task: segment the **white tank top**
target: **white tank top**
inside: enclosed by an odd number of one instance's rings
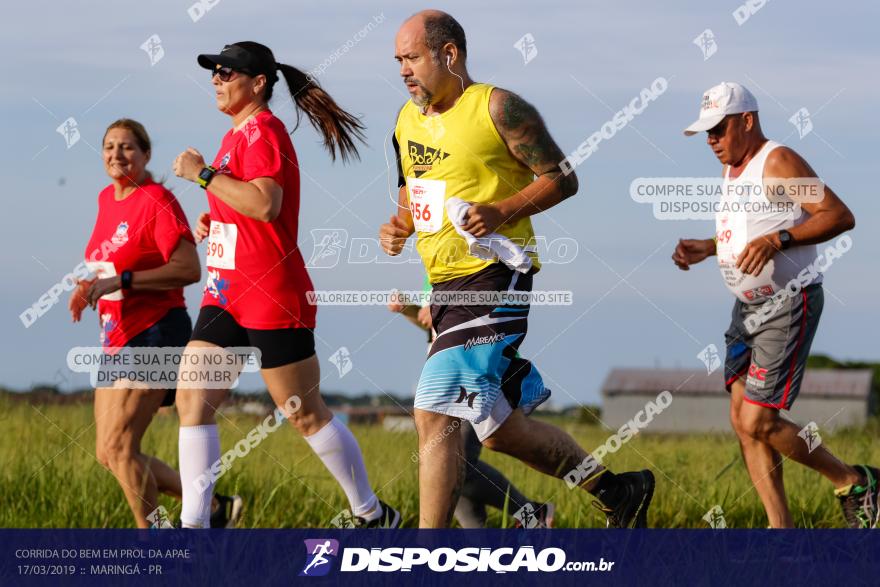
[[[771,202],[764,193],[763,184],[765,162],[770,153],[781,144],[768,140],[761,149],[748,163],[740,176],[734,179],[729,178],[729,166],[725,172],[722,194],[716,220],[717,255],[719,267],[726,285],[737,298],[746,303],[761,303],[782,289],[816,258],[816,245],[796,246],[776,253],[757,276],[747,275],[735,267],[737,257],[749,242],[760,236],[796,226],[806,220],[807,215],[798,207],[785,206],[781,203],[792,200],[776,198]],[[822,283],[821,274],[811,283]]]

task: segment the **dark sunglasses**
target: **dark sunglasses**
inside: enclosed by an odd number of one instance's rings
[[[228,82],[235,77],[232,74],[239,73],[229,67],[219,67],[211,72],[211,80],[215,76],[219,76],[221,82]]]
[[[730,126],[730,122],[735,118],[739,117],[743,117],[745,113],[738,114],[734,114],[728,115],[717,125],[706,132],[712,137],[719,139],[725,135]]]
[[[708,130],[707,133],[710,136],[717,138],[723,137],[727,130],[729,123],[731,119],[734,115],[728,115],[723,118],[716,126]]]

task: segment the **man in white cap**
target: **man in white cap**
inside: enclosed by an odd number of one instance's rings
[[[738,436],[746,466],[773,528],[794,527],[784,492],[782,469],[783,456],[818,471],[832,482],[849,527],[877,527],[880,470],[863,465],[850,466],[837,459],[824,445],[807,442],[802,429],[780,415],[779,410],[789,410],[799,391],[808,354],[823,307],[823,292],[815,245],[829,240],[854,227],[854,215],[830,188],[821,184],[811,166],[792,149],[765,138],[760,127],[757,100],[739,83],[723,82],[704,93],[699,119],[685,130],[687,136],[706,131],[707,143],[723,166],[722,195],[716,210],[716,234],[714,238],[680,240],[671,258],[682,271],[715,254],[726,285],[736,297],[730,326],[726,333],[725,386],[731,394],[731,423]],[[808,197],[811,187],[817,197]]]

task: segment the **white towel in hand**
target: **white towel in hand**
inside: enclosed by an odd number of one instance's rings
[[[463,229],[462,225],[466,222],[468,209],[472,204],[455,197],[451,197],[445,201],[446,214],[456,231],[465,239],[468,244],[470,254],[483,260],[499,260],[512,269],[526,274],[532,267],[532,261],[522,248],[513,242],[509,238],[494,232],[486,236],[478,238]]]

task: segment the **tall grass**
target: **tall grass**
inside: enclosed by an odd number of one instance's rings
[[[121,490],[112,475],[96,461],[92,406],[32,405],[0,399],[0,527],[55,527],[98,528],[133,527],[133,520]],[[707,527],[702,518],[714,505],[721,505],[728,527],[766,527],[766,518],[740,458],[738,445],[732,435],[642,435],[605,460],[614,471],[649,468],[656,474],[657,486],[649,517],[651,527]],[[343,494],[310,449],[292,428],[286,425],[270,435],[246,457],[236,460],[231,470],[219,480],[218,492],[241,495],[245,501],[242,527],[325,527],[347,504]],[[418,510],[418,469],[411,457],[417,445],[415,432],[390,432],[375,426],[352,426],[362,449],[372,484],[381,499],[401,510],[405,526],[416,526]],[[583,491],[568,489],[562,481],[548,478],[503,455],[483,451],[483,458],[504,473],[529,499],[556,503],[556,527],[604,527],[604,518],[590,503],[592,498]],[[830,484],[816,473],[792,462],[785,462],[784,473],[789,502],[797,524],[802,527],[841,527],[844,523]],[[847,463],[880,463],[877,420],[867,428],[823,435],[823,442]],[[144,440],[143,451],[177,467],[177,418],[174,412],[157,415]],[[219,418],[222,450],[228,450],[260,421],[256,417],[238,414]],[[593,425],[562,425],[587,449],[600,445],[609,433]],[[176,520],[180,503],[164,495],[160,500]],[[489,524],[495,527],[510,526],[496,509],[490,511]]]

